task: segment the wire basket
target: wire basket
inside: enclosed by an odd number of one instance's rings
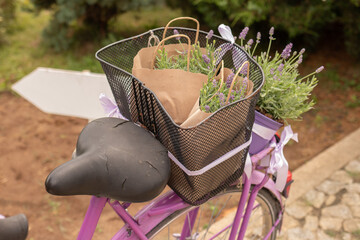
[[[250,65],[250,79],[254,85],[253,93],[245,99],[230,104],[220,109],[195,127],[185,129],[176,124],[168,114],[153,92],[147,88],[136,78],[132,74],[133,59],[140,49],[147,47],[149,38],[152,33],[161,39],[165,28],[158,28],[148,32],[113,43],[99,50],[96,55],[102,66],[108,80],[121,114],[131,121],[144,125],[169,151],[182,165],[190,171],[197,171],[207,166],[225,154],[250,140],[252,127],[254,120],[254,110],[264,79],[263,72],[257,63],[244,51],[237,45],[233,46],[240,50],[235,58],[229,50],[223,57],[225,67],[232,69],[237,64],[249,61]],[[212,168],[198,175],[189,176],[175,163],[171,162],[171,175],[168,185],[186,202],[192,205],[200,205],[223,190],[238,179],[242,175],[246,158],[248,146],[238,153]],[[196,32],[194,29],[176,27],[180,34],[184,34],[194,41]],[[207,32],[200,31],[198,40],[201,47],[205,46]],[[215,48],[228,41],[218,36],[214,35],[212,40],[216,40]],[[167,44],[179,43],[174,39],[167,42]],[[171,35],[168,30],[167,35]]]

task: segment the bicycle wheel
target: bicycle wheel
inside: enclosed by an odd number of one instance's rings
[[[185,239],[195,239],[199,240],[204,239],[228,239],[231,229],[231,227],[236,211],[241,194],[241,189],[235,186],[234,185],[207,202],[200,206],[194,226],[191,232],[191,237]],[[265,237],[275,223],[281,209],[280,204],[267,189],[261,189],[258,194],[256,199],[245,236],[245,239],[261,239]],[[176,211],[161,222],[150,231],[146,236],[150,239],[160,240],[171,239],[176,240],[180,239],[181,232],[186,218],[189,218],[189,211],[196,208],[190,205],[190,207]],[[274,230],[269,240],[275,240],[277,230]]]

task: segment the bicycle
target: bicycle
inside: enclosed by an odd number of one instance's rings
[[[128,73],[132,66],[129,62],[142,46],[147,35],[163,33],[163,27],[138,36],[115,43],[98,51],[97,55],[107,76],[123,118],[101,118],[89,123],[80,134],[75,152],[72,160],[56,168],[46,179],[46,188],[49,193],[57,195],[93,195],[77,239],[85,240],[91,239],[94,233],[103,208],[106,204],[110,205],[125,224],[111,239],[158,239],[169,238],[182,240],[189,239],[259,239],[276,239],[276,235],[281,226],[285,206],[282,197],[288,197],[291,181],[291,173],[286,181],[285,190],[281,193],[276,187],[276,178],[272,170],[270,175],[262,163],[272,151],[278,148],[282,140],[272,136],[269,147],[246,159],[241,170],[245,167],[245,173],[208,200],[200,202],[194,206],[187,203],[174,192],[170,191],[154,199],[133,217],[125,210],[134,202],[142,202],[150,200],[159,195],[169,180],[170,166],[168,151],[153,135],[163,131],[154,119],[156,114],[167,118],[152,101],[157,99]],[[252,140],[248,136],[246,143],[233,154],[246,150]],[[133,123],[127,120],[133,117],[134,111],[140,123]],[[137,44],[135,49],[126,49],[132,40]],[[178,27],[178,31],[188,31],[188,34],[195,34],[192,30]],[[130,174],[138,174],[138,178],[125,178]],[[208,224],[201,220],[202,215],[209,218]],[[200,31],[203,41],[206,33]],[[109,48],[116,49],[117,53],[110,52]],[[256,67],[259,77],[263,73]],[[113,56],[122,56],[121,60],[117,58],[112,59]],[[241,57],[249,57],[244,53]],[[172,233],[170,227],[175,226]]]
[[[130,216],[125,210],[130,206],[130,202],[120,203],[109,198],[93,196],[78,237],[78,239],[91,239],[104,206],[108,203],[126,224],[112,239],[151,239],[159,234],[162,229],[181,216],[182,225],[176,224],[176,233],[170,235],[178,239],[196,239],[202,235],[206,239],[227,239],[222,237],[229,235],[229,239],[235,239],[241,219],[243,220],[238,239],[243,239],[246,230],[247,236],[253,236],[253,239],[260,239],[260,235],[267,239],[276,239],[276,230],[280,229],[284,208],[281,193],[276,190],[274,182],[270,176],[262,172],[264,168],[260,166],[260,160],[272,151],[274,147],[270,147],[251,157],[253,169],[250,179],[244,174],[242,183],[238,181],[214,198],[199,207],[187,204],[172,191],[168,192],[154,200],[137,213],[135,217]],[[105,186],[98,183],[80,181],[81,185],[74,185],[77,181],[78,176],[91,176],[88,170],[92,171],[93,164],[83,161],[87,158],[77,161],[70,161],[62,165],[49,175],[46,183],[48,192],[58,195],[85,194],[92,194]],[[147,131],[124,120],[113,118],[103,118],[90,123],[80,135],[77,146],[78,151],[84,151],[84,143],[94,142],[94,139],[84,138],[95,135],[103,140],[105,145],[110,144],[107,139],[103,139],[104,135],[108,135],[110,131],[104,131],[104,127],[112,130],[114,126],[126,123],[136,130],[140,130],[135,141],[146,141],[148,145],[150,135]],[[164,175],[162,181],[156,184],[157,186],[150,195],[155,195],[162,190],[167,181],[166,167],[159,169]],[[211,238],[206,238],[212,231],[212,227],[223,228]],[[104,183],[106,176],[100,174],[96,176],[97,182]],[[95,163],[100,170],[104,159],[96,158]],[[210,223],[205,224],[199,216],[210,216]],[[136,201],[142,200],[134,196],[120,196],[118,193],[117,198],[132,198]],[[192,232],[196,228],[208,226],[207,230]],[[228,215],[227,211],[237,209],[236,214]],[[248,228],[248,221],[253,213],[257,218],[251,217],[252,222]],[[287,186],[283,195],[287,196],[290,190]],[[243,216],[242,214],[248,198],[247,208]],[[108,160],[118,157],[107,155]],[[276,143],[275,137],[271,141],[272,145]],[[118,132],[109,138],[114,141],[114,135],[118,135]],[[142,196],[143,199],[152,196]],[[101,125],[101,129],[94,127]],[[288,186],[292,180],[288,179]],[[117,191],[119,189],[111,189]]]

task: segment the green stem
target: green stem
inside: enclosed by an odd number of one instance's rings
[[[257,47],[258,43],[256,41],[256,43],[251,54],[252,57]]]
[[[268,60],[270,48],[271,48],[272,39],[271,38],[269,44],[266,57],[266,62]]]
[[[314,73],[311,73],[304,77],[298,80],[298,81],[302,81],[302,80],[311,76],[315,74],[316,74],[316,72],[312,72]]]

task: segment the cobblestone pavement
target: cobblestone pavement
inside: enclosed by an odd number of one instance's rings
[[[314,188],[309,191],[303,196],[286,207],[282,231],[278,238],[280,240],[360,240],[360,155],[336,172]]]

